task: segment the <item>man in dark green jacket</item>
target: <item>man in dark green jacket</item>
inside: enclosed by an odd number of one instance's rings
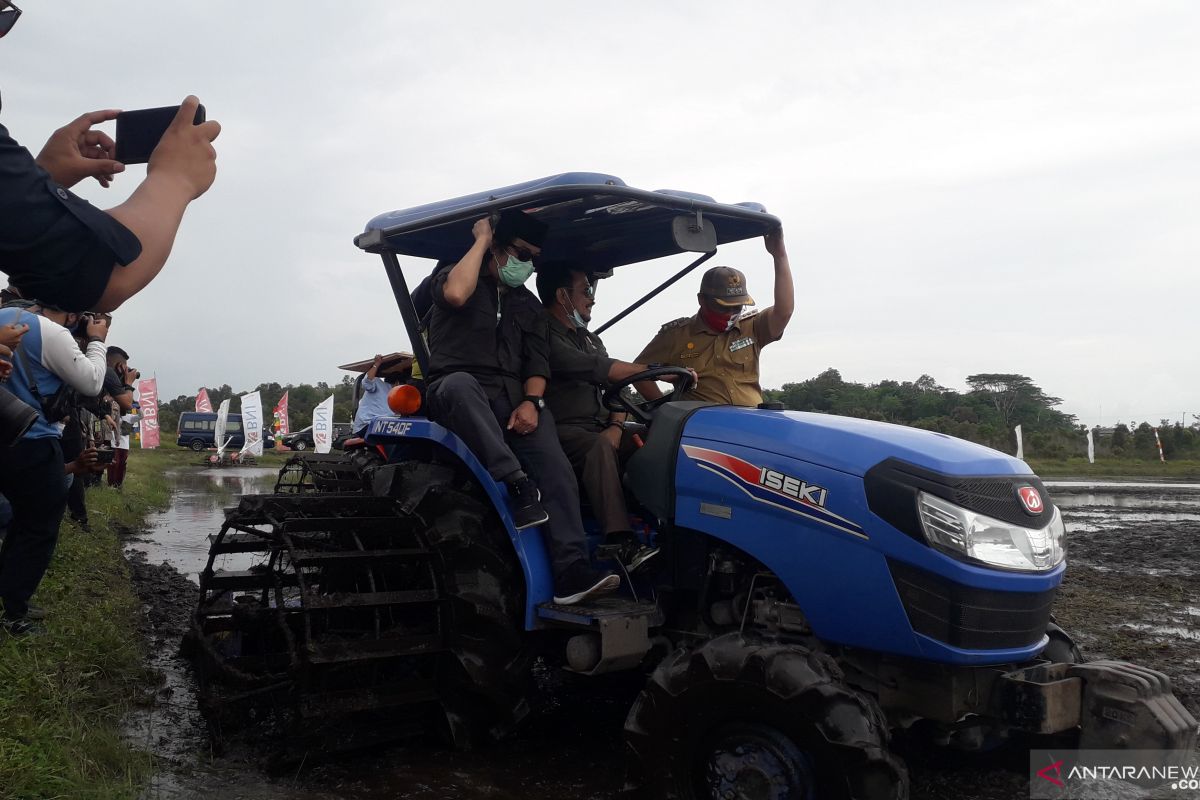
[[[587,329],[595,299],[595,285],[586,273],[559,262],[541,266],[537,279],[538,294],[550,317],[550,376],[544,398],[555,420],[558,437],[609,543],[622,544],[622,559],[632,570],[658,551],[641,545],[632,532],[621,479],[621,466],[636,448],[634,437],[641,426],[627,426],[625,413],[608,411],[600,402],[604,388],[650,368],[646,365],[610,358],[601,339]]]

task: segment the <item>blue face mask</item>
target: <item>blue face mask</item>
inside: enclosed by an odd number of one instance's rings
[[[509,254],[507,263],[499,268],[499,278],[506,285],[513,288],[523,286],[533,273],[534,269],[532,261],[523,261],[514,256]]]
[[[567,305],[560,302],[569,319],[574,325],[576,329],[586,330],[588,326],[588,321],[583,318],[578,310]]]

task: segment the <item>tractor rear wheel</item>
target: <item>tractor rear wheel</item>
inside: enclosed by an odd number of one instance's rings
[[[219,735],[249,726],[281,728],[287,740],[324,749],[345,749],[433,727],[459,746],[506,733],[527,713],[532,660],[523,629],[523,583],[511,543],[499,518],[471,489],[457,484],[450,468],[415,462],[386,467],[395,471],[392,496],[321,491],[319,486],[280,494],[244,497],[214,538],[207,567],[200,575],[200,600],[189,637],[205,710]],[[249,569],[221,570],[223,561],[248,555],[257,563]]]
[[[838,665],[829,657],[798,646],[760,642],[729,633],[693,649],[677,651],[657,668],[628,715],[625,729],[629,769],[626,791],[634,796],[691,800],[742,798],[769,800],[898,800],[909,797],[905,766],[888,750],[889,732],[885,717],[873,699],[845,685]]]

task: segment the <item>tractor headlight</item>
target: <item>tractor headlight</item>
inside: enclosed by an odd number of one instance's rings
[[[1049,523],[1044,528],[1032,529],[1002,521],[976,513],[924,492],[919,492],[918,503],[921,523],[928,540],[936,546],[955,555],[993,566],[1014,570],[1045,571],[1056,567],[1065,557],[1065,528],[1058,508],[1054,507]]]

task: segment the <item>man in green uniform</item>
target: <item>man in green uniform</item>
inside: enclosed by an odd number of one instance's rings
[[[624,412],[611,412],[601,404],[602,389],[648,369],[647,365],[611,359],[600,337],[587,330],[595,300],[595,286],[587,274],[560,262],[544,264],[539,268],[536,290],[550,317],[550,376],[545,393],[545,402],[554,419],[559,439],[609,543],[621,546],[621,559],[632,571],[658,550],[643,546],[632,533],[622,483],[620,467],[636,448],[632,437],[639,427],[626,427]]]
[[[666,323],[636,359],[642,363],[679,366],[693,369],[699,376],[698,384],[687,394],[687,399],[754,407],[763,401],[759,378],[759,356],[763,347],[781,338],[794,310],[793,282],[782,233],[780,228],[764,237],[765,247],[774,259],[774,305],[764,310],[743,313],[743,307],[755,304],[748,292],[744,273],[731,267],[721,266],[710,269],[704,274],[698,295],[699,309],[696,315]],[[648,399],[661,398],[662,392],[652,381],[637,384],[638,392]]]

